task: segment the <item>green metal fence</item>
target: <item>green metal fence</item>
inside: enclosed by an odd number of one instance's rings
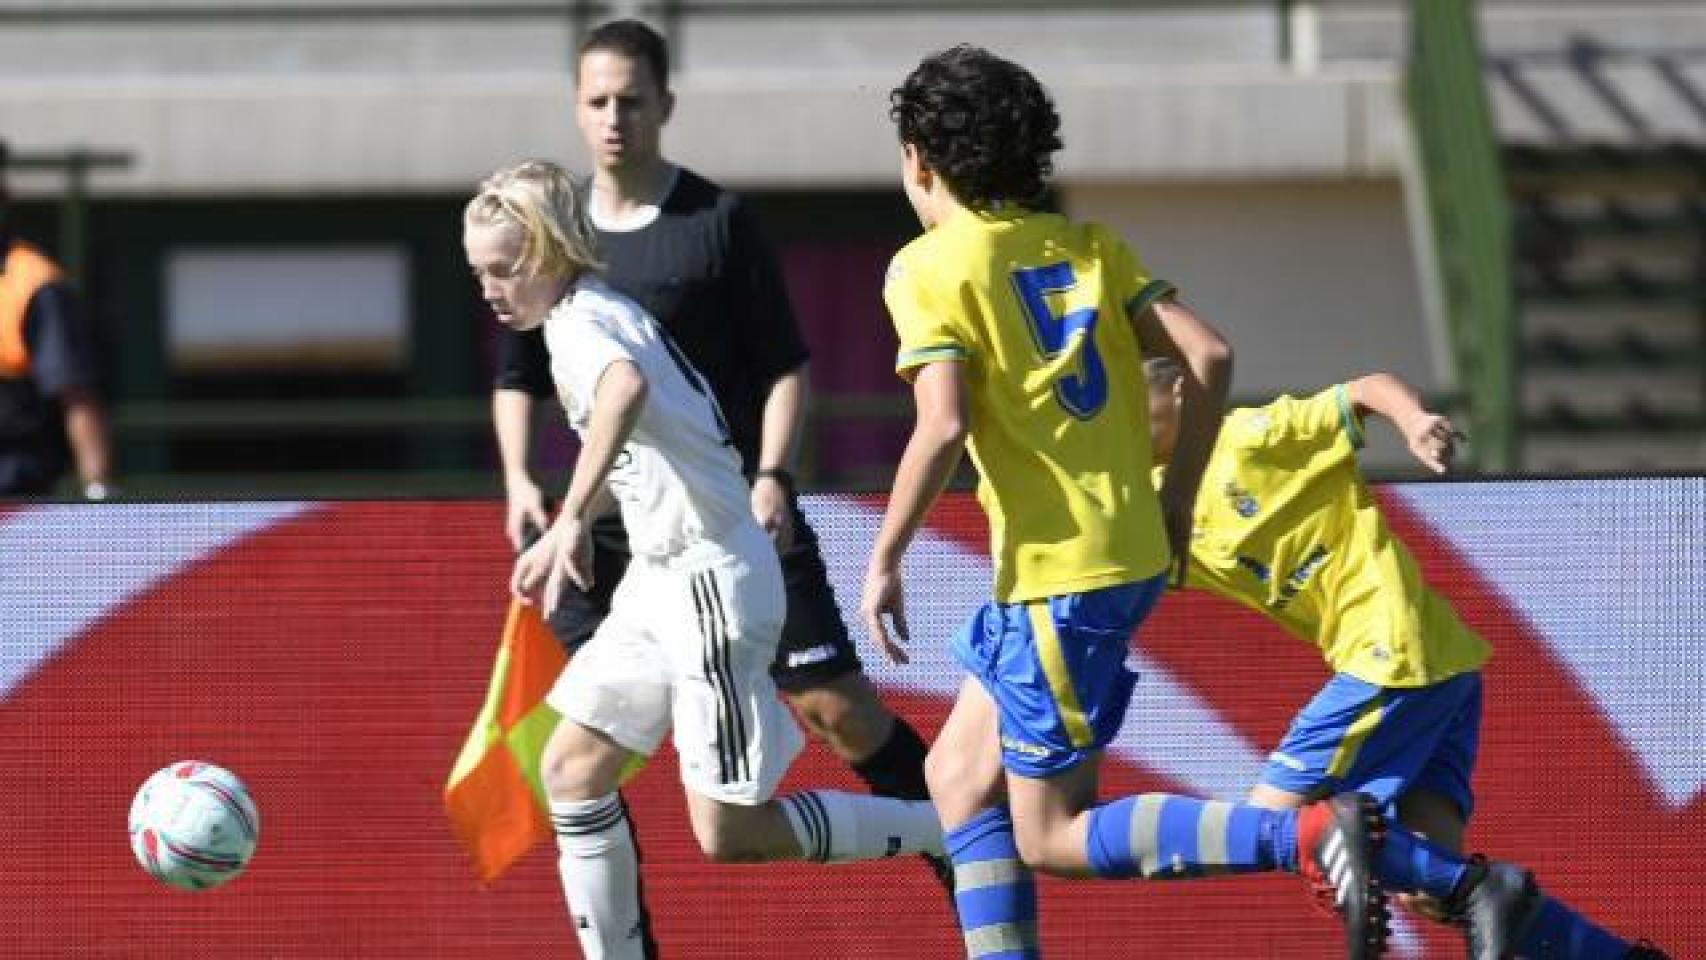
[[[1411,53],[1405,75],[1405,93],[1419,150],[1443,305],[1447,314],[1455,364],[1468,407],[1476,465],[1483,470],[1507,472],[1518,468],[1519,441],[1514,361],[1516,317],[1511,273],[1512,237],[1506,187],[1485,85],[1473,0],[1411,0]]]

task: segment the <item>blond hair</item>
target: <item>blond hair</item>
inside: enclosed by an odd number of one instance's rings
[[[526,275],[564,276],[603,269],[598,243],[587,214],[584,196],[572,177],[561,166],[546,160],[529,160],[488,175],[464,210],[464,222],[470,225],[512,224],[523,233],[522,253],[515,269]]]

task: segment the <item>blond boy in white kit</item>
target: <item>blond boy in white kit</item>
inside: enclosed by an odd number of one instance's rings
[[[590,587],[588,525],[613,495],[630,535],[635,560],[615,592],[609,617],[563,672],[547,700],[565,716],[544,751],[543,775],[559,837],[562,882],[583,951],[590,958],[641,958],[637,866],[629,823],[616,791],[621,770],[637,754],[652,754],[672,726],[693,830],[706,857],[723,863],[783,860],[849,861],[941,850],[941,830],[931,804],[823,790],[772,797],[804,740],[768,674],[785,615],[785,595],[776,549],[752,515],[748,488],[713,396],[703,379],[642,308],[599,280],[600,259],[582,200],[566,172],[550,162],[530,161],[491,175],[464,211],[464,247],[469,262],[498,321],[517,330],[545,327],[552,375],[581,447],[562,509],[546,534],[516,561],[511,586],[516,595],[554,605],[564,579]]]

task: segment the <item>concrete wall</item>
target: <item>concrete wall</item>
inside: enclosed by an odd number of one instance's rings
[[[159,19],[88,3],[28,4],[5,0],[0,41],[0,131],[24,150],[81,144],[132,151],[137,161],[129,171],[101,175],[100,186],[118,193],[364,192],[458,190],[490,167],[530,153],[581,159],[568,127],[570,63],[579,24],[559,5],[502,17],[457,15],[430,4],[393,2],[411,16],[305,16],[312,4],[276,4],[268,16],[203,13]],[[1396,123],[1390,65],[1352,64],[1301,74],[1280,60],[1280,27],[1274,4],[1247,3],[1053,10],[1050,14],[840,13],[784,15],[766,11],[688,15],[676,35],[681,114],[670,139],[677,154],[744,185],[870,184],[888,181],[895,163],[885,95],[923,54],[956,42],[981,43],[1030,65],[1057,95],[1072,149],[1060,166],[1066,177],[1356,176],[1391,173],[1390,131]],[[19,185],[23,191],[53,189],[44,178]]]
[[[1178,285],[1183,300],[1228,336],[1237,352],[1234,394],[1245,398],[1310,391],[1372,370],[1389,369],[1430,393],[1448,385],[1437,346],[1429,340],[1404,214],[1402,190],[1396,179],[1271,183],[1246,181],[1138,186],[1071,187],[1063,195],[1072,214],[1102,220],[1123,231],[1152,271]],[[1404,468],[1409,459],[1388,428],[1372,430],[1368,461],[1383,468]]]
[[[203,79],[153,78],[114,85],[101,81],[15,82],[0,88],[0,125],[20,149],[87,145],[130,150],[137,160],[129,171],[101,175],[101,188],[112,193],[189,193],[369,191],[435,191],[461,189],[491,167],[531,154],[584,162],[570,123],[569,79],[559,72],[435,78],[388,76]],[[1067,178],[1162,178],[1214,176],[1353,177],[1393,171],[1389,132],[1397,122],[1389,77],[1101,76],[1048,79],[1064,116],[1068,149],[1059,170]],[[896,147],[884,97],[900,74],[819,75],[757,83],[750,77],[698,75],[679,82],[680,113],[669,134],[676,155],[742,185],[855,185],[887,182],[893,175]]]

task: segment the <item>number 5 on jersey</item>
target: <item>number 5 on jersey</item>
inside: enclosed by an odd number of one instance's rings
[[[1044,363],[1054,363],[1063,353],[1076,350],[1078,354],[1077,372],[1060,377],[1053,386],[1056,399],[1067,412],[1078,419],[1091,419],[1104,407],[1108,398],[1107,371],[1096,347],[1095,334],[1098,312],[1095,308],[1076,309],[1057,317],[1048,303],[1048,294],[1071,290],[1076,286],[1076,278],[1070,263],[1061,262],[1044,266],[1017,270],[1012,274],[1013,282]]]

